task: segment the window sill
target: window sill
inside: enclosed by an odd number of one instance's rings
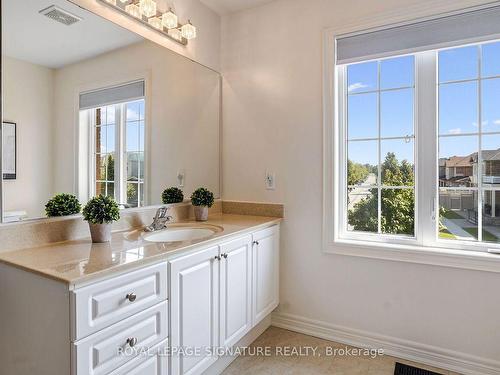
[[[396,261],[456,268],[500,273],[500,255],[483,252],[432,247],[426,247],[410,245],[400,245],[381,243],[370,243],[366,241],[345,239],[343,239],[324,245],[324,252],[332,254]]]

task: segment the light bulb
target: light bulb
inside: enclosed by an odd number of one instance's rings
[[[111,4],[116,6],[116,0],[107,0],[105,1]]]
[[[130,4],[125,7],[125,11],[131,15],[132,16],[137,18],[141,18],[141,15],[140,10],[138,6],[134,4]]]
[[[142,14],[147,17],[152,17],[156,15],[157,8],[156,3],[154,0],[140,0],[139,5],[140,10],[141,14]]]
[[[181,27],[181,36],[188,40],[196,38],[196,27],[192,25],[190,21],[187,22],[189,23],[187,23]]]
[[[178,25],[178,18],[173,12],[170,8],[169,11],[163,14],[162,17],[162,22],[164,26],[168,29],[172,29],[177,27]]]
[[[120,2],[124,4],[129,2],[129,0],[120,0]]]
[[[175,39],[180,41],[182,39],[181,32],[180,30],[175,28],[176,29],[169,29],[168,31],[168,35]]]
[[[162,22],[160,18],[156,17],[152,17],[151,19],[150,17],[148,21],[150,25],[157,29],[161,30],[163,26],[162,27]]]

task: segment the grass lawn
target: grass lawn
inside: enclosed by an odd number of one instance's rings
[[[489,232],[485,230],[483,230],[483,239],[484,241],[497,242],[498,240],[498,238]],[[474,238],[478,238],[478,229],[476,228],[463,228],[467,233],[471,234]]]
[[[439,237],[442,239],[455,239],[456,237],[452,234],[450,233],[448,229],[444,228],[442,228],[439,232]]]
[[[445,210],[443,216],[448,219],[464,219],[464,217],[451,210]]]

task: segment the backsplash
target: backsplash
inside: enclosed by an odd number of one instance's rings
[[[58,242],[69,241],[89,237],[88,223],[83,220],[80,214],[73,217],[49,218],[0,225],[0,252],[36,247]],[[284,208],[282,204],[245,202],[216,200],[214,204],[209,211],[209,215],[220,214],[233,214],[274,217],[284,217]],[[149,206],[145,208],[121,210],[121,219],[113,224],[113,231],[120,231],[138,228],[151,224],[156,211],[159,206]],[[193,206],[188,202],[172,205],[169,213],[175,221],[194,219],[194,213]]]

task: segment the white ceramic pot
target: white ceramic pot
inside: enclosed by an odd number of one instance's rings
[[[112,223],[94,224],[89,223],[89,225],[92,241],[94,243],[101,243],[110,242],[111,238],[111,235]]]
[[[198,221],[207,221],[208,219],[208,207],[206,206],[194,206],[195,219]]]

